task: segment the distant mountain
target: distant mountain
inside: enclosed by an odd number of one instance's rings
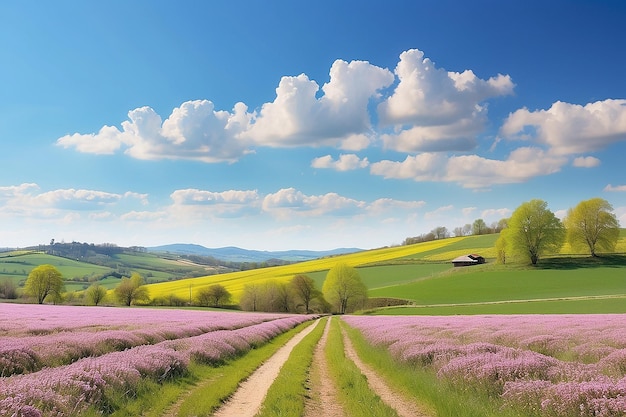
[[[150,247],[147,248],[148,252],[162,252],[185,255],[209,256],[223,261],[232,262],[263,262],[272,259],[277,259],[292,262],[311,260],[323,257],[358,252],[364,249],[352,248],[341,248],[325,251],[294,250],[284,251],[266,251],[248,250],[236,247],[208,248],[200,245],[192,244],[179,244],[181,243]]]

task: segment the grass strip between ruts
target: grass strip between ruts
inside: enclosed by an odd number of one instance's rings
[[[238,358],[233,359],[218,367],[192,362],[189,368],[189,374],[183,378],[159,384],[151,382],[135,399],[120,401],[121,406],[110,416],[115,417],[128,417],[140,415],[146,417],[175,416],[179,417],[190,416],[208,416],[218,408],[231,394],[235,392],[240,383],[251,374],[289,340],[313,322],[309,321],[299,325],[292,329],[276,337],[262,346],[253,349]]]
[[[366,378],[352,361],[345,356],[345,349],[339,324],[339,319],[333,318],[324,352],[329,365],[329,371],[333,379],[336,383],[338,398],[345,410],[349,410],[350,417],[369,417],[373,416],[382,417],[398,417],[397,412],[388,406],[370,389]]]
[[[301,417],[304,413],[306,394],[306,382],[309,375],[309,370],[312,363],[314,351],[323,333],[325,324],[328,319],[323,319],[318,322],[317,327],[298,344],[292,351],[287,361],[282,367],[278,376],[270,387],[261,409],[255,417]]]

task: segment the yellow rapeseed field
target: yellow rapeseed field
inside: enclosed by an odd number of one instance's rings
[[[246,284],[262,283],[268,280],[273,280],[286,282],[292,279],[294,275],[328,270],[340,261],[354,267],[401,258],[443,247],[459,241],[464,237],[445,239],[405,246],[383,248],[332,257],[328,257],[289,265],[273,267],[208,276],[147,285],[151,298],[164,297],[174,295],[183,299],[188,299],[193,297],[194,292],[203,287],[215,284],[220,284],[233,294],[233,298],[237,301]]]

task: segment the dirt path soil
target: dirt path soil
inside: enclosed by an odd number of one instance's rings
[[[332,318],[329,318],[321,338],[315,349],[307,387],[309,388],[309,397],[305,404],[305,410],[304,417],[343,417],[347,416],[339,402],[336,396],[336,387],[330,375],[324,352],[324,348],[327,342],[329,329]]]
[[[415,402],[411,401],[404,396],[397,393],[387,384],[385,380],[359,358],[350,339],[347,336],[342,330],[342,334],[345,348],[346,357],[353,361],[367,379],[370,389],[378,395],[382,401],[395,410],[400,417],[429,417],[431,414],[423,407],[418,406]]]
[[[294,337],[274,355],[253,373],[239,388],[233,395],[213,416],[218,417],[253,417],[257,414],[270,387],[294,347],[319,324],[319,319],[316,324],[310,326]],[[305,412],[303,417],[349,417],[349,413],[345,411],[337,399],[336,386],[330,374],[324,351],[332,318],[328,318],[323,335],[315,349],[307,386],[309,393],[305,406]],[[344,331],[342,333],[347,359],[351,359],[366,377],[370,387],[386,404],[395,409],[400,417],[429,417],[434,415],[416,402],[397,393],[371,368],[360,360],[350,340]]]
[[[313,325],[309,326],[291,339],[282,347],[268,360],[262,365],[246,380],[242,383],[234,394],[214,415],[216,417],[253,417],[257,414],[268,391],[272,383],[279,373],[281,368],[288,358],[293,348],[319,324],[319,320]]]

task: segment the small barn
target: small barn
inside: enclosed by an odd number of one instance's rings
[[[453,265],[456,267],[470,266],[485,263],[485,258],[477,254],[469,254],[467,255],[460,256],[452,260]]]

